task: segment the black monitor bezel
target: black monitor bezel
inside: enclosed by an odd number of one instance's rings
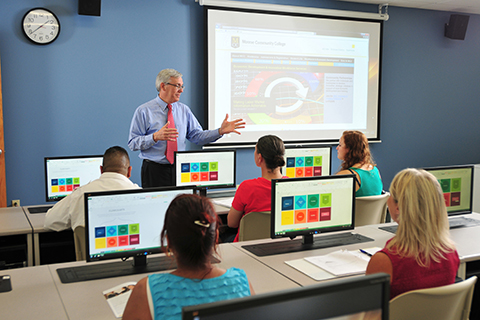
[[[329,151],[329,159],[328,157],[329,165],[329,170],[328,175],[332,175],[332,149],[333,145],[310,145],[312,146],[304,145],[285,145],[285,150],[290,149],[328,149]],[[285,166],[284,166],[286,169],[286,161],[287,157],[285,152],[285,157],[284,155],[285,162]],[[323,171],[322,172],[322,176],[324,176]]]
[[[356,191],[355,184],[355,177],[352,173],[347,175],[320,176],[312,177],[293,178],[277,179],[272,179],[271,183],[271,237],[272,239],[288,237],[292,239],[297,236],[310,237],[314,235],[333,232],[352,230],[355,228],[355,195]],[[289,232],[285,234],[281,235],[275,235],[275,217],[276,213],[275,206],[275,199],[276,183],[286,183],[299,181],[320,180],[326,180],[328,179],[351,179],[352,187],[352,222],[350,226],[339,226],[328,228],[321,228],[306,230],[301,230]]]
[[[474,183],[474,177],[475,165],[471,164],[466,164],[468,165],[457,165],[443,166],[427,167],[421,168],[424,170],[428,172],[437,170],[441,170],[464,169],[471,169],[471,183],[470,188],[471,192],[470,197],[469,210],[464,209],[456,211],[451,211],[449,212],[447,207],[447,212],[448,216],[454,216],[466,214],[471,214],[473,211],[473,199],[474,195],[473,191]]]
[[[131,189],[107,191],[91,192],[86,192],[84,195],[84,217],[85,225],[86,261],[89,262],[116,259],[120,258],[122,259],[126,259],[130,257],[140,257],[163,252],[160,242],[158,247],[148,250],[143,249],[133,250],[126,252],[111,253],[106,256],[91,258],[90,255],[90,246],[88,210],[88,197],[105,196],[125,194],[144,193],[168,191],[179,190],[191,190],[193,195],[196,189],[190,186],[178,187],[174,187],[170,186],[171,187],[142,188],[144,189]],[[158,234],[160,235],[161,231],[159,229]]]
[[[67,196],[57,197],[59,198],[50,199],[48,193],[48,179],[49,181],[48,173],[47,162],[51,160],[68,160],[75,159],[94,158],[98,158],[102,159],[102,164],[103,162],[103,155],[81,155],[77,156],[68,156],[48,157],[44,157],[44,174],[45,196],[45,201],[48,202],[57,202],[61,200]],[[99,176],[101,175],[100,166],[98,169]]]
[[[226,312],[241,312],[242,310],[299,299],[311,296],[318,296],[320,300],[322,295],[345,291],[363,286],[375,286],[380,284],[382,289],[380,307],[382,310],[382,320],[387,320],[389,316],[390,288],[390,275],[383,273],[379,273],[364,276],[344,278],[303,287],[272,292],[246,297],[192,306],[187,306],[182,308],[182,320],[192,320],[213,315],[217,315]],[[324,315],[329,318],[332,316],[342,316],[341,312],[344,311],[337,308],[340,313],[335,315]],[[321,311],[319,309],[319,314],[315,315],[315,319],[325,319],[320,317]],[[355,312],[364,312],[367,310],[359,310]],[[301,319],[306,319],[302,315]]]
[[[174,185],[177,185],[177,154],[201,153],[224,152],[226,153],[229,152],[233,153],[233,161],[234,159],[233,168],[233,184],[209,185],[204,186],[192,184],[191,186],[195,187],[195,189],[199,191],[204,195],[206,194],[206,190],[215,189],[223,189],[236,188],[236,149],[203,149],[201,150],[196,150],[176,151],[174,152],[173,177]]]

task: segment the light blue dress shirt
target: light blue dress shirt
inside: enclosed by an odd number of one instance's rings
[[[165,164],[169,163],[165,156],[166,145],[166,141],[154,141],[153,134],[164,126],[167,121],[168,110],[167,103],[162,100],[158,97],[138,107],[135,112],[131,123],[128,144],[129,148],[133,151],[140,150],[139,158],[145,159],[159,163]],[[186,148],[186,139],[195,144],[201,145],[216,141],[221,137],[218,129],[212,130],[204,130],[188,106],[179,102],[172,103],[173,118],[178,132],[177,145],[177,151],[184,151]]]

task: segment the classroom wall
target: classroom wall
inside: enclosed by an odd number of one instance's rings
[[[77,1],[51,0],[0,0],[0,54],[2,73],[5,148],[8,204],[13,199],[20,199],[22,206],[45,203],[43,157],[50,156],[101,154],[112,145],[127,147],[128,132],[132,115],[137,106],[155,97],[156,93],[154,83],[156,75],[162,68],[176,68],[184,74],[185,89],[181,101],[190,105],[200,122],[204,124],[204,9],[193,0],[102,0],[102,17],[83,16],[77,15]],[[384,180],[386,190],[396,172],[403,168],[480,162],[479,134],[480,68],[480,15],[471,15],[465,41],[451,40],[443,36],[443,29],[451,13],[447,12],[389,7],[390,18],[384,26],[381,114],[381,142],[371,146]],[[61,22],[61,35],[54,43],[46,46],[32,45],[21,33],[21,20],[26,11],[34,7],[46,7],[54,11]],[[371,12],[377,12],[377,6],[336,1],[304,0],[263,0],[258,2]],[[253,149],[243,149],[238,151],[238,181],[259,176],[260,170],[253,164]],[[140,162],[137,152],[130,152],[133,169],[132,180],[140,185]],[[333,150],[333,170],[340,165]]]

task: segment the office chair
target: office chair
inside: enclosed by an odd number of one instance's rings
[[[391,193],[385,192],[387,193],[376,196],[356,197],[355,206],[355,227],[374,224],[384,223],[386,218],[387,206],[387,200]]]
[[[77,226],[74,231],[74,240],[76,256],[76,260],[79,261],[86,260],[86,250],[85,231],[85,227],[83,226]]]
[[[390,301],[390,320],[432,319],[439,320],[468,320],[471,306],[474,288],[477,278],[475,275],[464,281],[440,287],[416,290],[411,291],[401,294]]]
[[[240,221],[239,230],[239,241],[243,241],[254,240],[259,239],[270,238],[271,220],[271,215],[269,210],[264,212],[251,212],[242,217]]]

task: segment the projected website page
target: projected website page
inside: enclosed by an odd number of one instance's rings
[[[103,157],[93,157],[91,158],[59,159],[46,159],[47,191],[48,199],[52,200],[62,198],[70,194],[77,188],[99,178],[101,174],[100,167],[102,165]]]
[[[284,140],[301,140],[338,139],[344,130],[355,129],[364,131],[368,137],[375,136],[377,127],[379,48],[380,24],[375,23],[237,12],[226,12],[210,10],[208,16],[209,56],[209,129],[218,127],[227,113],[233,118],[243,118],[247,124],[241,136],[233,135],[223,138],[220,142],[254,139],[266,132],[277,134]],[[318,132],[317,137],[311,132]]]
[[[177,153],[175,162],[176,168],[176,186],[204,186],[227,185],[234,185],[235,181],[234,176],[235,156],[234,152],[188,152],[184,153]]]
[[[275,235],[281,235],[290,232],[312,229],[326,228],[351,225],[352,221],[353,187],[352,179],[307,179],[302,181],[282,182],[277,182],[275,189]]]
[[[106,254],[139,249],[146,250],[150,248],[156,248],[160,246],[160,233],[163,228],[165,213],[170,203],[176,195],[191,192],[186,190],[176,190],[167,192],[147,192],[105,196],[95,196],[88,199],[88,214],[89,242],[90,256],[93,258],[102,256]]]

